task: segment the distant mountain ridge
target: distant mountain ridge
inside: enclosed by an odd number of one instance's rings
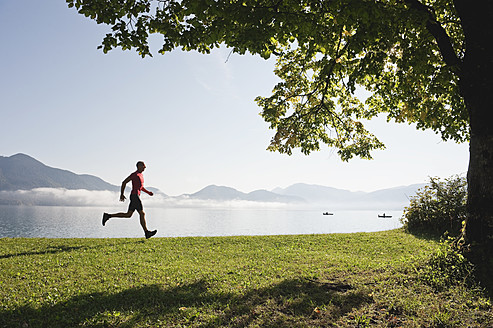
[[[365,208],[369,206],[377,206],[385,205],[393,207],[402,207],[409,203],[410,197],[415,195],[418,190],[427,185],[423,183],[384,189],[371,192],[363,192],[359,191],[355,192],[329,187],[299,183],[290,186],[284,189],[280,188],[273,189],[275,192],[282,195],[296,196],[304,199],[310,203],[315,204],[324,204],[333,207],[345,207],[350,204],[355,207]]]
[[[161,198],[183,200],[242,201],[300,204],[322,206],[327,209],[344,208],[366,208],[370,207],[401,208],[409,203],[409,197],[413,196],[417,190],[425,186],[425,184],[416,184],[379,190],[372,192],[356,192],[318,185],[298,183],[285,188],[276,188],[272,191],[264,190],[256,190],[245,194],[231,187],[210,185],[192,194],[171,197],[154,188],[148,188]],[[12,192],[18,190],[31,190],[39,188],[48,188],[74,190],[107,191],[118,192],[120,187],[110,184],[95,176],[84,174],[80,175],[69,171],[50,167],[25,154],[17,154],[9,157],[0,156],[0,204],[37,204],[36,195],[28,199],[19,200]]]
[[[286,188],[277,188],[272,191],[282,195],[288,195],[300,197],[308,201],[316,203],[321,202],[327,202],[328,200],[335,201],[342,201],[359,197],[367,193],[362,192],[353,192],[346,190],[329,187],[318,185],[299,183],[290,186]]]
[[[263,202],[297,203],[304,202],[306,201],[302,198],[297,196],[282,195],[265,190],[258,190],[248,193],[244,193],[230,187],[222,186],[210,185],[193,194],[184,195],[191,199],[210,200],[222,201],[241,200]]]
[[[47,166],[39,161],[25,154],[20,153],[9,157],[0,156],[0,191],[5,190],[29,190],[37,188],[56,188],[75,189],[98,190],[109,190],[116,191],[120,188],[107,182],[95,176],[84,174],[80,175],[72,172]]]
[[[297,204],[303,204],[317,206],[323,206],[330,209],[345,208],[361,209],[374,208],[385,208],[394,209],[401,208],[407,205],[411,196],[414,196],[419,189],[424,187],[427,184],[416,184],[379,190],[373,192],[351,191],[318,185],[298,183],[285,188],[276,188],[271,191],[263,190],[258,190],[247,193],[241,192],[233,188],[224,186],[210,185],[193,194],[186,194],[178,197],[197,200],[226,201],[242,200],[260,202],[271,202]]]

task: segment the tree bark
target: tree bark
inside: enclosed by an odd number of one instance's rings
[[[470,159],[467,178],[468,182],[468,213],[465,232],[466,240],[471,246],[472,257],[476,263],[483,261],[490,262],[493,248],[493,85],[492,81],[493,73],[493,1],[483,0],[472,3],[468,0],[454,0],[456,9],[460,17],[465,36],[465,43],[466,49],[460,71],[460,89],[469,113],[470,123]]]

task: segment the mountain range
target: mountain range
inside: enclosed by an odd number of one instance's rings
[[[248,193],[244,193],[230,187],[222,186],[210,185],[195,193],[183,196],[191,199],[208,200],[224,201],[241,200],[261,202],[295,203],[301,203],[307,201],[302,198],[295,195],[284,195],[265,190],[258,190]]]
[[[18,154],[8,157],[0,156],[0,191],[5,190],[30,190],[36,188],[56,188],[75,189],[98,190],[107,190],[116,191],[120,188],[108,183],[101,179],[95,176],[85,174],[81,175],[76,174],[69,171],[50,167],[35,159],[25,154]]]
[[[210,185],[192,194],[187,194],[175,197],[171,197],[154,188],[148,188],[166,199],[226,201],[240,200],[244,201],[323,205],[331,208],[342,207],[366,207],[370,205],[401,208],[409,202],[409,197],[415,194],[418,189],[422,188],[426,184],[419,184],[380,190],[372,192],[356,192],[324,186],[299,183],[285,188],[277,188],[271,191],[265,190],[257,190],[246,194],[230,187]],[[12,191],[21,190],[32,190],[38,188],[59,188],[71,190],[111,191],[115,192],[119,191],[119,187],[106,182],[98,177],[85,174],[81,175],[68,171],[47,166],[39,161],[25,154],[17,154],[9,157],[0,157],[0,204],[16,204],[20,203],[37,204],[35,199],[25,200],[25,194],[22,201],[14,199]]]
[[[307,200],[311,203],[318,204],[327,204],[336,206],[340,204],[345,205],[355,203],[365,206],[382,203],[393,204],[397,206],[402,206],[399,204],[408,204],[410,197],[415,195],[417,191],[427,184],[415,184],[391,188],[383,189],[371,192],[356,191],[356,192],[324,186],[299,183],[290,186],[284,189],[280,188],[272,190],[279,194],[296,196]]]
[[[426,184],[416,184],[379,190],[372,192],[351,191],[318,185],[299,183],[285,188],[277,188],[272,191],[263,190],[259,190],[248,193],[243,193],[233,188],[222,186],[211,185],[193,194],[183,196],[193,199],[222,201],[241,200],[264,202],[270,202],[324,206],[332,209],[339,208],[365,209],[374,208],[379,208],[400,209],[409,203],[409,198],[416,194],[417,190],[424,187]]]

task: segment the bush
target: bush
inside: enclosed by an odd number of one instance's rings
[[[404,213],[401,222],[403,223],[405,230],[411,233],[428,233],[439,236],[447,233],[452,236],[459,236],[466,214],[467,188],[466,178],[460,176],[453,176],[441,182],[439,178],[430,178],[430,184],[419,190],[415,196],[411,197],[409,206],[404,209]]]
[[[424,266],[418,270],[420,279],[438,291],[445,290],[454,285],[461,285],[471,287],[475,285],[476,283],[474,275],[474,266],[456,249],[453,237],[441,242],[439,250],[434,254],[430,258]]]

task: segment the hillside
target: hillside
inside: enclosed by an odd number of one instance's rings
[[[210,185],[192,194],[187,194],[175,197],[170,197],[156,189],[148,188],[163,198],[168,198],[171,202],[175,199],[181,200],[186,199],[195,200],[228,201],[238,200],[242,201],[303,204],[322,206],[328,210],[345,208],[360,209],[378,208],[401,209],[409,203],[409,197],[413,196],[425,184],[417,184],[380,190],[372,192],[356,192],[324,186],[299,183],[285,188],[277,188],[271,191],[263,190],[256,190],[249,193],[244,193],[230,187]],[[76,174],[67,170],[59,169],[47,166],[41,162],[25,154],[18,154],[8,157],[0,157],[0,204],[9,205],[25,204],[60,205],[78,198],[77,205],[85,196],[72,195],[73,197],[63,194],[63,199],[54,199],[50,192],[46,192],[44,196],[40,196],[38,192],[24,193],[12,193],[12,191],[42,188],[73,190],[106,191],[118,192],[119,187],[108,183],[98,177],[84,174]]]
[[[364,195],[364,192],[353,192],[346,190],[329,187],[318,185],[306,184],[302,183],[298,183],[283,189],[279,188],[274,189],[273,192],[283,195],[300,197],[310,202],[315,203],[338,202],[342,201],[346,201],[356,199]]]
[[[30,190],[36,188],[56,188],[75,189],[98,190],[109,190],[116,191],[120,188],[108,183],[101,179],[95,176],[84,174],[80,175],[72,172],[47,166],[39,161],[25,154],[17,154],[9,157],[0,156],[0,191],[17,190]]]
[[[303,198],[309,203],[329,206],[331,208],[337,208],[350,206],[352,208],[360,208],[379,207],[383,204],[388,207],[397,208],[401,208],[409,203],[409,198],[415,195],[417,190],[425,186],[425,184],[416,184],[405,186],[384,189],[371,192],[363,192],[359,191],[355,192],[323,186],[298,183],[285,188],[276,188],[272,192],[287,196],[293,196]]]
[[[289,196],[277,194],[266,190],[258,190],[248,193],[244,193],[230,187],[210,185],[193,194],[187,196],[191,199],[211,200],[220,201],[243,200],[261,202],[276,202],[287,203],[304,202],[304,199],[296,196]]]

